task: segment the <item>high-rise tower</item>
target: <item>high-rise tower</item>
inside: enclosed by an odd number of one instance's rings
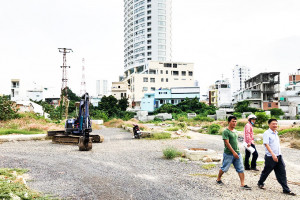
[[[148,67],[148,60],[159,61],[171,61],[172,52],[171,21],[171,6],[172,0],[124,0],[124,67],[125,77],[126,77],[133,73],[142,73],[147,71]]]
[[[232,91],[233,93],[244,89],[245,87],[244,82],[250,78],[250,68],[243,66],[236,65],[232,71],[233,72],[232,77]]]

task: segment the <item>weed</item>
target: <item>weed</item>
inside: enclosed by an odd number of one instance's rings
[[[16,199],[51,199],[47,197],[43,197],[40,193],[30,190],[20,179],[17,179],[17,176],[25,173],[29,170],[23,169],[15,169],[1,168],[0,171],[0,189],[1,187],[0,195],[0,199],[15,199],[11,196],[15,196]]]
[[[182,152],[181,152],[174,147],[167,147],[167,148],[163,150],[163,154],[165,158],[170,159],[174,159],[172,158],[178,157],[182,155]]]
[[[175,126],[176,127],[171,127],[165,130],[168,131],[178,131],[179,129],[179,127]]]
[[[265,161],[258,161],[256,162],[257,166],[264,166]],[[250,163],[249,162],[249,164],[250,164]]]
[[[190,174],[190,176],[205,176],[213,178],[218,176],[214,174],[205,174],[198,173],[194,174]]]
[[[254,134],[260,134],[265,132],[265,130],[260,128],[254,128],[253,130]]]
[[[209,170],[217,166],[214,164],[206,164],[201,166],[203,169]]]
[[[263,144],[263,140],[256,140],[255,143],[256,144],[262,145]]]
[[[171,134],[166,132],[162,132],[160,133],[156,133],[150,134],[148,139],[155,140],[165,139],[169,139],[171,138]]]
[[[187,136],[187,139],[191,139],[191,136]]]

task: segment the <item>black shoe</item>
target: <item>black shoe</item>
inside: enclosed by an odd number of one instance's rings
[[[250,170],[250,168],[245,168],[245,170]]]
[[[257,184],[260,189],[265,189],[264,185],[262,184],[258,184],[260,183]]]
[[[243,189],[246,190],[251,190],[251,187],[250,187],[246,185],[240,187]]]
[[[219,185],[224,185],[224,183],[220,180],[221,181],[216,180],[216,183]]]
[[[283,193],[288,195],[295,196],[296,196],[296,194],[292,192],[291,191],[287,192],[284,191]]]
[[[251,168],[251,170],[255,171],[259,171],[259,169],[255,168]]]

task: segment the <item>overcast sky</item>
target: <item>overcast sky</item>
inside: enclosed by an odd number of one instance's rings
[[[61,72],[62,57],[57,48],[63,47],[72,48],[74,52],[67,55],[67,65],[72,66],[68,71],[70,88],[78,94],[80,90],[82,58],[85,58],[87,90],[90,94],[95,94],[96,80],[103,79],[110,81],[118,81],[118,76],[123,74],[123,0],[25,0],[0,0],[0,93],[9,94],[10,88],[10,79],[19,78],[28,87],[32,86],[34,82],[45,87],[57,88],[58,94],[61,86],[62,70]],[[199,80],[201,92],[205,92],[209,86],[222,77],[231,79],[232,69],[236,64],[250,67],[252,76],[265,71],[281,71],[281,82],[282,86],[288,82],[288,73],[294,73],[300,66],[300,1],[296,0],[173,0],[172,21],[173,61],[186,62],[193,62],[195,66],[194,80]]]

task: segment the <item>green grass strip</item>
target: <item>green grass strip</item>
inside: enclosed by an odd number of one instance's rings
[[[15,134],[22,134],[26,135],[31,134],[41,134],[45,132],[41,131],[31,131],[19,129],[0,129],[0,135],[4,135]]]

